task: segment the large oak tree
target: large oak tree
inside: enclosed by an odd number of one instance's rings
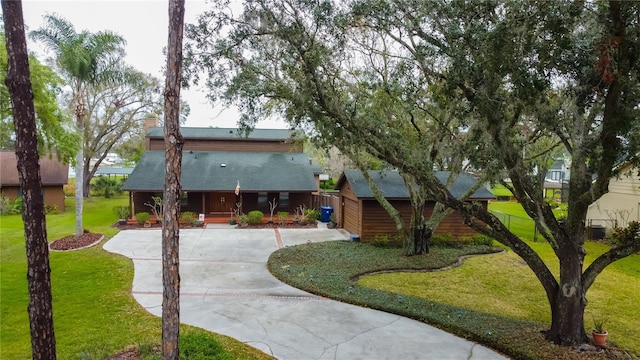
[[[247,0],[242,15],[223,14],[224,7],[214,9],[188,30],[193,43],[189,53],[193,79],[201,80],[197,72],[204,69],[212,100],[220,97],[240,106],[248,122],[276,113],[282,115],[294,125],[307,124],[328,142],[350,143],[407,173],[427,191],[427,196],[463,214],[468,225],[508,246],[525,261],[539,279],[549,301],[552,323],[545,337],[559,344],[585,343],[584,316],[588,289],[607,265],[640,250],[640,234],[633,234],[586,266],[585,261],[584,232],[587,207],[605,193],[621,161],[637,162],[640,131],[638,122],[640,31],[638,2],[443,2],[402,0],[352,1],[348,2]],[[538,254],[485,209],[453,197],[436,177],[433,153],[457,141],[440,141],[429,136],[450,115],[457,119],[451,139],[465,138],[464,144],[451,149],[452,153],[460,151],[476,170],[497,180],[507,175],[512,182],[507,184],[559,259],[559,273],[553,273]],[[535,164],[541,165],[548,151],[559,151],[571,157],[567,221],[559,222],[543,197],[543,179],[532,171]],[[367,57],[393,67],[392,71],[373,72]],[[379,40],[376,44],[359,42],[363,34]],[[419,115],[425,111],[433,121],[415,122]],[[379,106],[382,94],[395,105]],[[442,112],[429,111],[435,103]]]

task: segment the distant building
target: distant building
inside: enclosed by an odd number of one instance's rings
[[[58,161],[55,155],[50,156],[45,155],[40,158],[40,172],[42,185],[44,196],[44,204],[48,206],[56,206],[60,212],[65,210],[64,200],[65,198],[63,188],[68,182],[69,166]],[[17,159],[14,151],[0,151],[0,192],[5,196],[13,200],[22,197],[22,190],[20,186],[20,181],[17,169]]]
[[[245,214],[252,210],[269,211],[269,202],[275,198],[279,205],[276,211],[287,211],[291,213],[300,205],[311,206],[313,192],[318,192],[320,168],[311,164],[309,157],[302,152],[303,148],[294,131],[279,129],[255,129],[245,138],[235,128],[182,128],[181,132],[185,141],[183,149],[181,182],[182,192],[181,211],[191,211],[208,215],[229,215],[238,203],[242,203],[242,210]],[[164,165],[165,161],[163,128],[150,126],[146,135],[147,150],[123,185],[123,189],[131,193],[132,214],[150,210],[145,204],[154,196],[162,196],[164,188]]]

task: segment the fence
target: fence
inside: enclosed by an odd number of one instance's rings
[[[538,240],[538,231],[535,225],[535,221],[530,218],[521,217],[497,211],[490,211],[493,215],[497,217],[511,232],[520,237],[527,239],[533,240],[534,242]]]
[[[340,219],[340,213],[341,209],[340,204],[340,199],[338,195],[331,193],[323,192],[318,193],[313,193],[312,198],[312,208],[319,209],[324,206],[331,206],[335,215],[336,219]]]

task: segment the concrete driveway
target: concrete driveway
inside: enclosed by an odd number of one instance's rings
[[[279,248],[310,242],[344,240],[349,237],[337,230],[327,229],[321,226],[317,229],[236,229],[227,225],[209,225],[204,229],[188,229],[180,231],[181,315],[181,322],[233,337],[280,359],[507,359],[493,351],[425,324],[399,316],[329,300],[297,289],[283,283],[271,276],[266,267],[268,256]],[[139,303],[154,315],[161,316],[162,293],[161,256],[161,230],[126,230],[119,233],[104,245],[105,250],[132,258],[135,267],[132,294]]]

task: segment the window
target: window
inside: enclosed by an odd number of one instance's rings
[[[188,205],[188,192],[184,191],[181,193],[180,204],[181,206],[185,206]]]

